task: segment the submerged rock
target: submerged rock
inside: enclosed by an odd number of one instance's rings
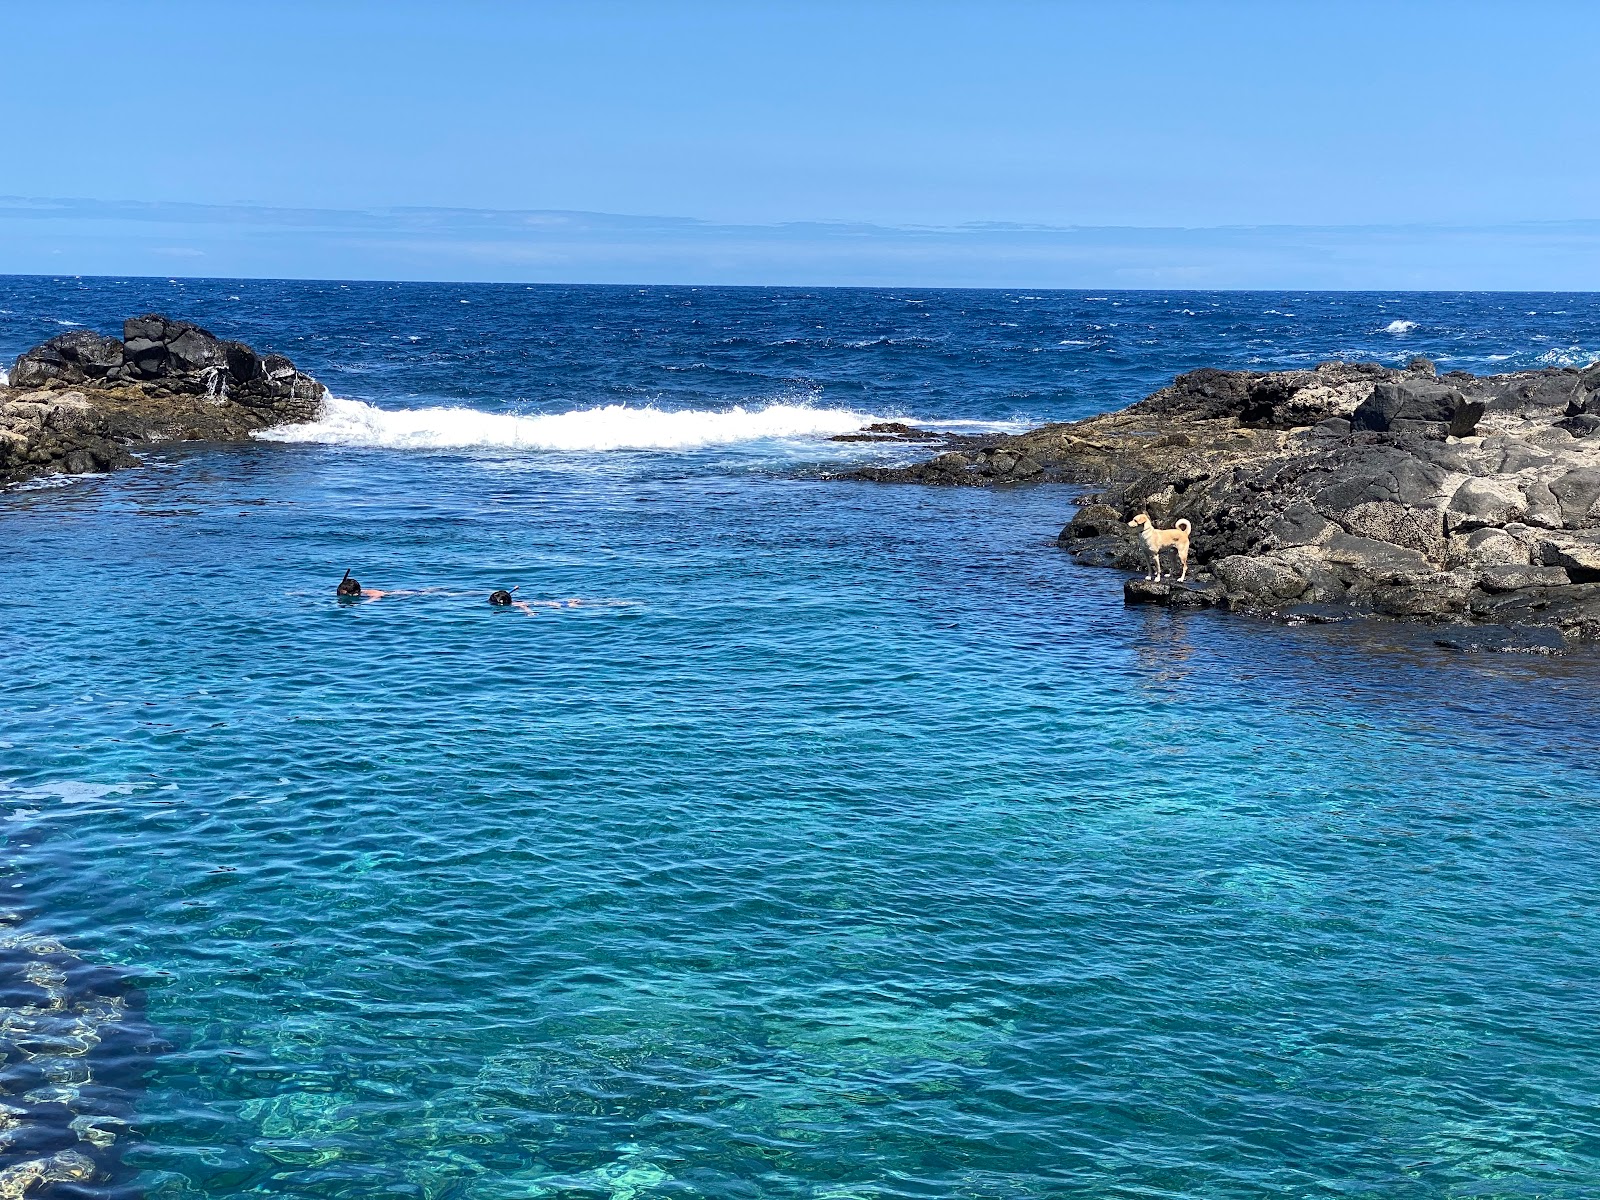
[[[142,1084],[146,1063],[162,1047],[142,1015],[140,995],[119,972],[87,962],[54,938],[27,930],[13,913],[0,914],[0,1072],[7,1092],[0,1106],[0,1197],[88,1195],[89,1188],[54,1190],[48,1184],[97,1184],[93,1194],[117,1194],[111,1188],[127,1184],[122,1158],[134,1114],[133,1099]]]
[[[281,355],[260,356],[244,343],[224,340],[196,325],[153,314],[125,321],[122,339],[82,329],[62,334],[20,355],[9,374],[9,387],[0,387],[0,485],[46,474],[100,471],[135,463],[127,443],[173,440],[240,440],[271,425],[314,420],[320,411],[324,388]]]
[[[1161,580],[1131,579],[1124,582],[1124,600],[1127,605],[1151,605],[1176,608],[1204,608],[1217,606],[1222,600],[1222,594],[1210,588],[1192,586],[1184,582]]]

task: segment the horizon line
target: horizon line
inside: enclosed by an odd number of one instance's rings
[[[694,290],[744,290],[930,292],[994,292],[1105,293],[1109,295],[1304,294],[1379,295],[1556,295],[1569,296],[1600,295],[1600,289],[1524,288],[1239,287],[1111,287],[1015,285],[898,285],[668,282],[639,281],[603,282],[580,280],[546,281],[532,280],[419,279],[395,277],[347,277],[304,275],[249,275],[112,272],[0,272],[0,280],[42,280],[207,282],[224,283],[293,283],[338,285],[392,285],[442,287],[477,287],[539,289],[584,288],[619,290],[674,288]]]
[[[955,225],[891,225],[840,219],[738,225],[696,218],[546,209],[497,209],[408,206],[337,209],[240,204],[0,196],[0,269],[21,276],[253,279],[596,286],[719,286],[1111,291],[1600,292],[1600,218],[1467,224],[1136,226],[971,222]]]

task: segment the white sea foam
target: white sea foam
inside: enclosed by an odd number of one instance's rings
[[[953,433],[979,435],[987,433],[1020,433],[1037,426],[1043,422],[1031,415],[1002,421],[966,419],[942,419],[894,418],[917,427]]]
[[[39,491],[73,486],[84,481],[105,478],[105,472],[84,472],[73,474],[60,473],[37,476],[23,482],[8,485],[11,490],[19,492]],[[146,465],[154,465],[150,460],[146,460]]]
[[[1535,361],[1543,366],[1554,367],[1588,367],[1596,362],[1595,354],[1581,347],[1575,345],[1548,350],[1536,356]]]
[[[1384,328],[1383,332],[1394,334],[1403,334],[1409,332],[1417,327],[1417,323],[1413,321],[1400,319],[1391,322]]]
[[[8,372],[4,369],[0,367],[0,387],[9,386],[9,377]]]
[[[27,800],[55,800],[65,803],[83,803],[101,800],[109,796],[123,797],[133,795],[137,789],[149,785],[136,782],[128,782],[108,784],[74,781],[65,781],[34,787],[14,788],[17,795]]]
[[[748,408],[740,406],[724,411],[691,410],[673,411],[612,405],[553,414],[523,416],[482,412],[464,407],[434,407],[392,410],[331,396],[324,399],[322,419],[311,423],[279,426],[256,435],[266,440],[396,449],[519,449],[561,451],[680,450],[780,439],[815,439],[852,431],[881,418],[850,411],[779,402]]]

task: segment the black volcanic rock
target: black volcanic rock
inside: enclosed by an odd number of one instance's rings
[[[1266,372],[1192,371],[1127,409],[1078,422],[1054,424],[905,467],[868,468],[853,477],[872,481],[981,486],[1042,480],[1094,485],[1057,541],[1083,564],[1147,573],[1149,556],[1126,521],[1144,511],[1163,529],[1184,517],[1191,521],[1191,590],[1130,581],[1128,603],[1171,605],[1207,604],[1316,620],[1363,613],[1415,620],[1547,630],[1535,642],[1600,640],[1600,366],[1477,377],[1458,371],[1439,377],[1425,361],[1403,371],[1372,364],[1334,362],[1308,370]]]
[[[81,384],[104,380],[108,375],[121,370],[124,360],[124,345],[119,340],[90,330],[74,330],[57,336],[19,357],[10,375],[10,386],[21,388],[42,387],[54,383]]]
[[[34,388],[127,383],[145,384],[166,392],[212,397],[274,411],[280,421],[310,419],[320,402],[321,385],[296,370],[288,359],[274,354],[264,361],[244,343],[225,341],[199,326],[154,314],[127,319],[121,340],[84,330],[59,336],[19,356],[10,374],[12,388]]]
[[[127,320],[122,339],[79,329],[54,338],[20,355],[9,374],[9,387],[0,388],[0,485],[44,474],[106,470],[135,462],[123,443],[170,440],[239,440],[272,425],[315,420],[325,389],[281,354],[262,357],[242,342],[223,340],[197,325],[152,314]]]

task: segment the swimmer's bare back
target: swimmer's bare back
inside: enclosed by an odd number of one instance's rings
[[[517,600],[513,601],[511,606],[531,616],[535,614],[535,609],[559,610],[582,607],[609,606],[628,603],[628,602],[607,600],[597,601],[588,601],[577,598],[570,598],[563,600],[537,600],[533,601]]]
[[[359,596],[364,600],[379,600],[387,597],[396,599],[432,595],[442,595],[462,597],[471,594],[454,589],[443,587],[432,587],[419,589],[396,589],[386,590],[363,588]]]

